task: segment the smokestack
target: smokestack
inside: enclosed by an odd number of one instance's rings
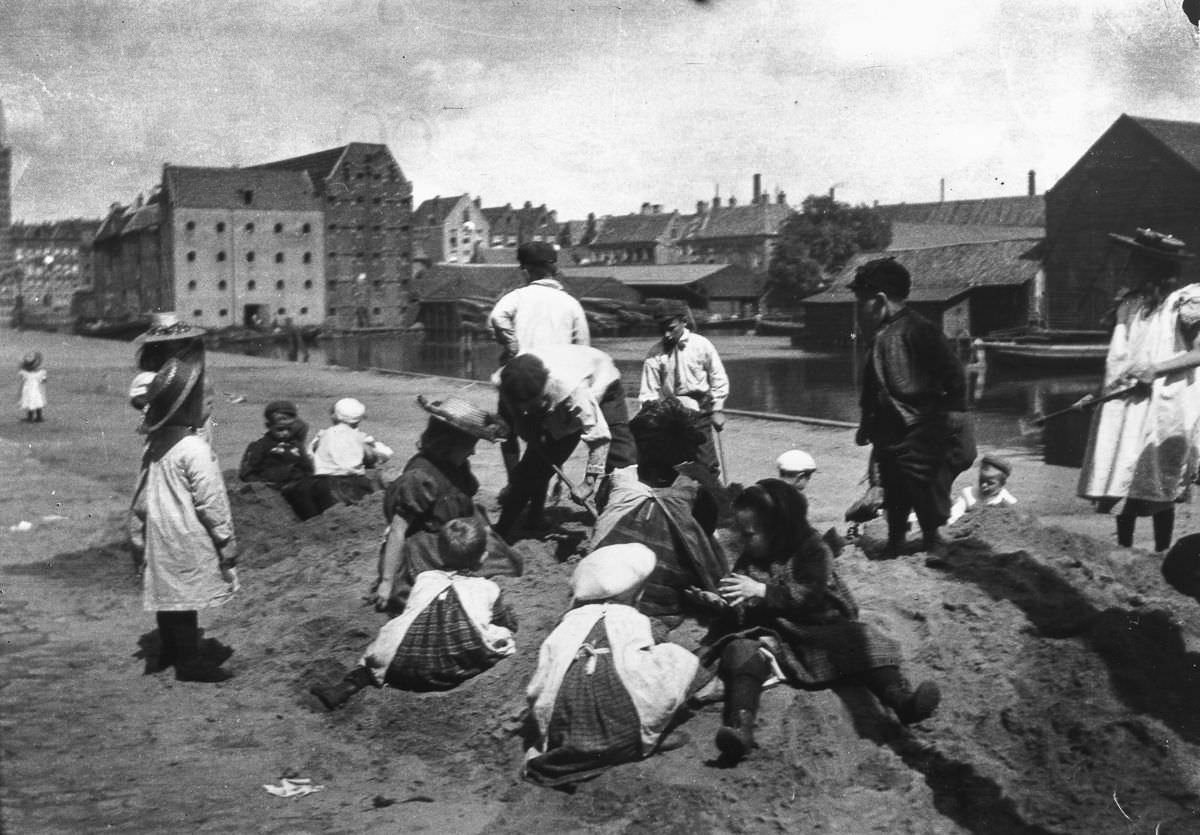
[[[939,190],[939,203],[945,202],[945,178],[941,178],[939,182],[940,183]]]
[[[831,201],[835,200],[835,192],[836,186],[831,186],[828,193],[829,198]]]
[[[1028,171],[1028,196],[1032,197],[1036,196],[1036,172],[1032,169]]]
[[[640,209],[640,214],[645,215],[649,214],[651,210],[651,204],[648,202],[642,202]]]
[[[762,193],[761,186],[761,174],[756,172],[753,176],[753,182],[752,189],[753,193],[752,200],[752,204],[757,204],[760,202]]]
[[[705,201],[697,201],[696,206],[696,211],[697,215],[702,215],[707,212],[708,206]]]

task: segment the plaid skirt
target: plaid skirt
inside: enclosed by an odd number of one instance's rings
[[[600,618],[594,625],[567,670],[559,689],[546,733],[546,752],[526,761],[524,775],[527,780],[542,786],[558,786],[592,779],[612,766],[641,759],[643,753],[639,718],[631,697],[618,676],[612,657],[604,619]]]
[[[488,646],[466,613],[453,586],[449,586],[446,591],[433,601],[412,623],[400,644],[385,674],[385,683],[395,688],[414,691],[434,691],[447,690],[492,667],[502,656]]]

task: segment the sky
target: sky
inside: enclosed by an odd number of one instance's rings
[[[715,194],[749,200],[754,173],[795,206],[808,194],[829,192],[850,203],[936,201],[944,179],[946,200],[1025,194],[1027,170],[1036,170],[1039,192],[1053,185],[1121,113],[1200,122],[1200,40],[1173,0],[492,0],[5,0],[0,3],[0,99],[14,159],[13,217],[30,221],[104,214],[111,202],[129,202],[160,180],[163,163],[209,166],[251,165],[358,141],[387,143],[414,189],[414,200],[468,192],[488,205],[546,203],[562,220],[637,211],[644,201],[687,212]]]

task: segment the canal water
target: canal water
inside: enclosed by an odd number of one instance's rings
[[[857,368],[850,354],[811,354],[791,347],[787,338],[723,335],[711,336],[732,381],[727,408],[854,422],[858,421]],[[1064,408],[1099,385],[1099,370],[1070,374],[1040,375],[1033,369],[992,368],[973,405],[978,443],[1068,466],[1079,466],[1088,431],[1088,415],[1075,413],[1049,422],[1042,430],[1029,424],[1034,416]],[[486,380],[495,369],[499,352],[495,345],[483,339],[445,344],[425,342],[420,334],[387,334],[364,336],[333,336],[310,349],[309,362],[361,369],[375,368]],[[612,355],[620,368],[629,394],[636,395],[642,359],[652,340],[642,337],[634,339],[597,339],[593,344]],[[228,348],[258,355],[287,359],[287,346],[266,340]]]

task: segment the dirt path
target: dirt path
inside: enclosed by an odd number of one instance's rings
[[[123,519],[140,449],[124,394],[131,374],[129,345],[0,331],[0,368],[15,369],[20,354],[34,347],[46,353],[50,384],[47,424],[33,426],[0,413],[0,698],[0,827],[6,832],[499,832],[677,833],[774,832],[991,833],[1200,832],[1200,606],[1164,586],[1153,554],[1110,547],[1111,519],[1093,516],[1073,496],[1074,472],[1019,459],[1014,490],[1032,516],[988,515],[966,529],[946,560],[928,564],[921,555],[880,562],[852,549],[838,563],[866,615],[901,640],[914,678],[935,677],[947,694],[939,714],[916,728],[902,729],[856,689],[807,693],[778,687],[764,696],[760,750],[738,769],[717,769],[712,761],[719,709],[708,707],[687,720],[683,747],[610,773],[570,794],[538,789],[519,781],[520,743],[509,732],[540,642],[563,611],[570,565],[555,560],[556,543],[524,542],[529,575],[504,584],[520,615],[519,654],[450,694],[423,695],[370,690],[333,715],[315,709],[306,686],[350,666],[382,621],[362,604],[382,526],[378,497],[301,524],[288,518],[273,492],[230,484],[244,557],[244,592],[234,603],[200,616],[208,633],[235,647],[233,680],[217,685],[186,684],[145,672],[139,645],[154,638],[123,543]],[[458,382],[370,375],[218,354],[210,360],[218,391],[217,451],[228,472],[261,428],[261,407],[272,398],[292,397],[315,427],[336,397],[354,394],[369,405],[369,430],[398,450],[401,464],[423,423],[414,395],[453,392]],[[812,451],[822,467],[812,488],[814,520],[831,525],[856,493],[866,457],[845,431],[734,419],[725,439],[733,476],[745,482],[767,474],[778,451],[797,444]],[[305,798],[276,799],[261,787],[289,775],[310,778],[326,788]],[[488,448],[474,459],[487,503],[503,479],[498,453]],[[1196,530],[1190,506],[1179,532]]]

